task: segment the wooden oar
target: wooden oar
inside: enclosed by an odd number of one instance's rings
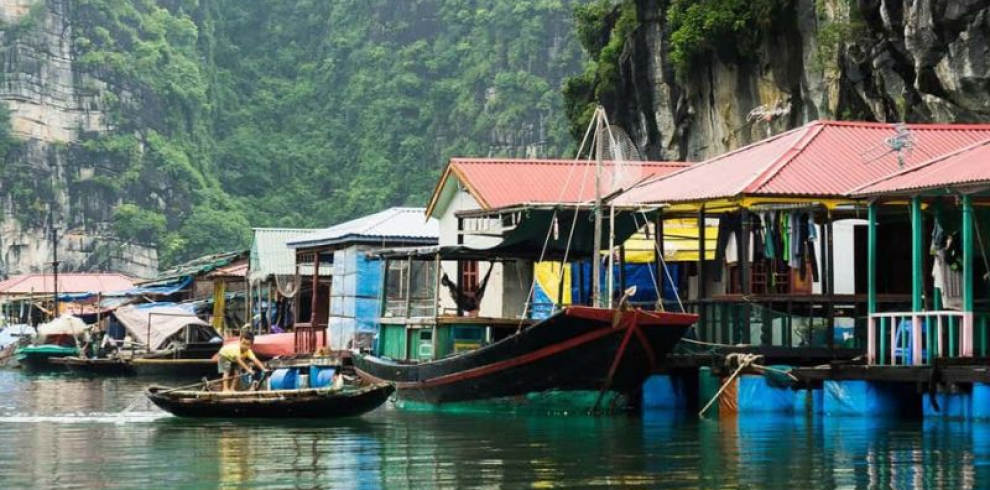
[[[214,380],[204,380],[194,384],[173,388],[167,389],[169,390],[158,391],[157,394],[162,394],[185,390],[196,387],[201,386],[207,386],[221,382],[233,379],[239,378],[242,374],[237,375],[224,377]]]

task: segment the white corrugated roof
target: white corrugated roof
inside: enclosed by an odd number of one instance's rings
[[[386,246],[398,242],[424,244],[436,244],[439,238],[439,223],[435,218],[425,219],[425,208],[394,207],[386,210],[336,225],[287,242],[289,248],[303,248],[351,243],[379,242]]]
[[[270,275],[295,275],[295,252],[286,246],[287,242],[315,232],[315,229],[256,228],[254,232],[254,237],[251,252],[250,270],[253,277],[266,277]]]

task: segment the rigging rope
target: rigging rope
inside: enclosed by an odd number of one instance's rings
[[[537,282],[537,278],[534,274],[517,330],[521,329],[530,311]],[[558,214],[555,210],[540,256],[539,262],[543,262]],[[591,136],[591,128],[595,125],[589,125],[580,145],[575,159],[580,160],[587,145],[589,136]],[[575,202],[575,217],[571,227],[567,244],[565,251],[565,261],[569,250],[570,246],[576,224],[580,202]],[[561,187],[556,202],[561,202],[565,191],[573,175],[576,165],[572,165],[564,184]],[[579,196],[583,192],[587,177],[589,166],[585,165],[581,186],[579,190]],[[596,133],[592,138],[591,144],[594,145],[598,138]],[[563,268],[560,273],[563,274]]]

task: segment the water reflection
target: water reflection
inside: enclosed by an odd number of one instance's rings
[[[275,488],[304,489],[534,488],[793,489],[901,488],[976,489],[990,481],[990,424],[857,418],[830,418],[795,416],[749,416],[699,422],[693,414],[648,412],[639,417],[559,417],[409,413],[381,410],[361,419],[317,422],[198,422],[171,418],[143,405],[122,418],[117,412],[128,406],[143,383],[138,380],[84,380],[61,377],[28,377],[0,371],[0,480],[0,488],[217,489]]]

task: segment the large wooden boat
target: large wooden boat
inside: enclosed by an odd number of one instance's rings
[[[557,314],[481,348],[443,357],[450,350],[440,345],[440,358],[425,362],[400,362],[370,355],[355,354],[354,363],[356,372],[369,381],[395,383],[400,400],[438,405],[462,402],[485,401],[531,403],[534,395],[588,394],[567,399],[593,401],[583,409],[635,408],[642,384],[698,317],[690,314],[659,313],[636,310],[623,311],[586,307],[568,307]],[[460,334],[464,334],[465,325],[450,323],[447,327],[457,327]],[[604,400],[618,405],[594,407]]]
[[[184,390],[173,391],[156,385],[147,389],[145,395],[158,407],[180,417],[225,418],[331,418],[359,416],[380,407],[394,391],[394,387],[386,383],[336,389],[316,388],[279,390],[219,392]]]

